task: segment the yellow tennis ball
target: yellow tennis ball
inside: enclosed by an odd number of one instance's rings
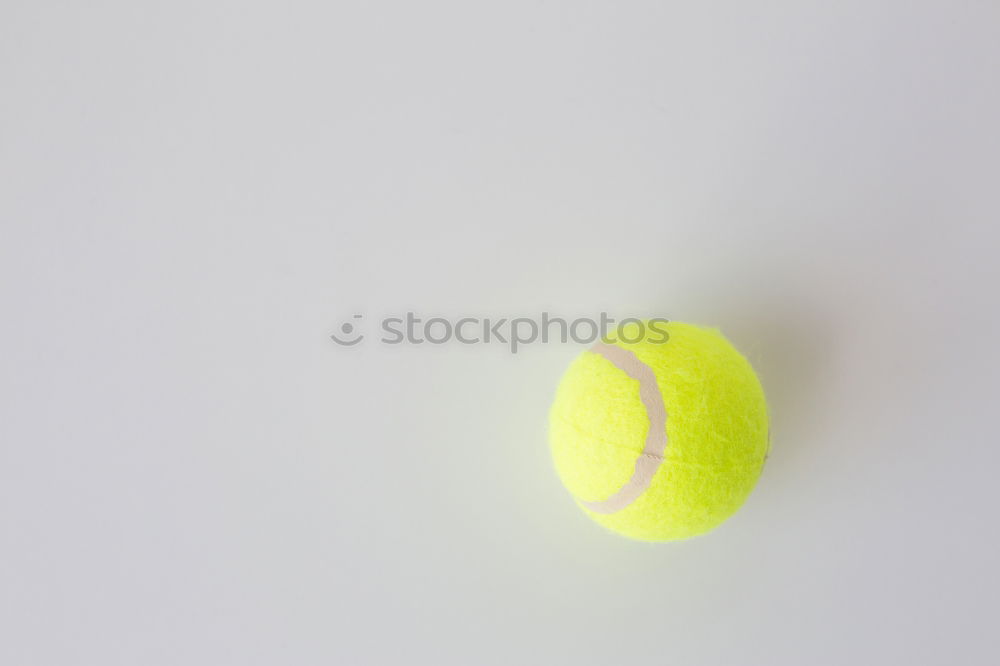
[[[701,534],[718,526],[738,509],[756,484],[769,448],[768,414],[763,390],[749,362],[717,331],[662,319],[622,326],[615,335],[584,352],[572,363],[561,380],[550,414],[550,445],[559,477],[585,512],[598,523],[625,536],[648,541],[678,540]]]

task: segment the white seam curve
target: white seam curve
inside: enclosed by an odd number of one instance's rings
[[[583,506],[596,513],[609,514],[622,510],[631,504],[651,485],[653,477],[662,463],[667,444],[666,423],[667,416],[661,391],[652,369],[637,358],[633,352],[610,344],[600,343],[588,350],[602,356],[639,383],[640,399],[644,406],[649,420],[649,428],[643,450],[638,456],[632,477],[617,491],[608,498],[601,501],[579,501]]]

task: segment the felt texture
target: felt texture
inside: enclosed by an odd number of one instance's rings
[[[614,513],[600,514],[580,507],[598,523],[625,536],[648,541],[679,540],[707,532],[722,523],[742,505],[760,475],[769,445],[767,408],[763,390],[749,362],[716,330],[671,321],[666,327],[670,339],[663,343],[655,332],[637,343],[611,342],[634,353],[637,358],[653,370],[666,410],[667,447],[650,485],[633,503]],[[639,383],[598,353],[585,351],[571,364],[560,383],[550,414],[550,444],[557,473],[577,501],[604,501],[630,480],[645,442],[650,422],[639,396]],[[626,339],[639,338],[638,323],[622,330]]]

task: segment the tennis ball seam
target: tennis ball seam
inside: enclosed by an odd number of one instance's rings
[[[639,398],[646,411],[648,424],[643,450],[635,460],[633,472],[628,481],[610,496],[602,501],[586,501],[583,506],[596,513],[609,514],[616,513],[628,507],[647,491],[660,468],[669,445],[666,426],[668,417],[663,398],[663,390],[659,383],[654,370],[632,351],[619,346],[602,342],[593,346],[590,351],[604,357],[622,372],[639,383]]]

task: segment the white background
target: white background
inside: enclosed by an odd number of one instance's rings
[[[600,664],[996,664],[1000,542],[997,534],[998,220],[1000,213],[1000,7],[994,0],[742,2],[89,2],[7,1],[0,4],[0,663],[13,665]],[[740,513],[713,534],[677,544],[642,544],[606,533],[579,512],[555,476],[546,444],[546,414],[556,383],[579,345],[534,345],[513,356],[501,346],[336,346],[327,336],[357,312],[372,329],[379,317],[411,310],[424,316],[655,315],[719,326],[758,367],[773,410],[774,449],[758,488]]]

